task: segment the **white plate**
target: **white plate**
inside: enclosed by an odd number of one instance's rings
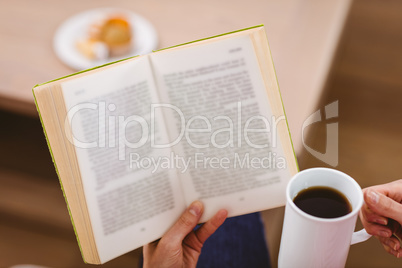
[[[110,62],[136,55],[141,55],[149,53],[157,48],[158,40],[156,30],[150,22],[136,13],[124,9],[114,8],[99,8],[80,13],[66,20],[57,30],[54,37],[53,44],[56,55],[68,66],[76,70],[81,70],[90,68]],[[81,38],[86,38],[89,25],[101,17],[108,14],[116,14],[116,13],[124,15],[128,20],[132,28],[132,35],[133,37],[132,48],[130,52],[121,56],[108,58],[104,60],[90,60],[80,53],[76,48],[76,42]]]

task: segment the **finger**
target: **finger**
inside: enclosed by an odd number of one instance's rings
[[[394,249],[393,247],[388,245],[387,242],[383,241],[385,242],[383,243],[382,244],[384,248],[389,254],[393,255],[398,258],[400,258],[402,255],[402,249],[399,247],[398,249]]]
[[[388,238],[392,236],[392,232],[388,227],[381,225],[379,225],[374,223],[366,222],[367,223],[363,223],[363,225],[368,234],[375,235],[373,236]]]
[[[395,234],[399,234],[401,231],[401,225],[396,221],[392,219],[391,218],[388,222],[387,227]]]
[[[199,201],[194,201],[185,211],[180,217],[178,221],[174,224],[172,228],[168,230],[166,234],[163,236],[162,240],[168,241],[169,245],[171,243],[175,245],[181,244],[183,240],[193,229],[197,224],[202,214],[203,210],[203,204]]]
[[[379,237],[378,236],[379,241],[384,245],[382,246],[386,246],[395,251],[398,251],[400,248],[400,241],[395,237],[393,236],[389,238]]]
[[[398,224],[398,225],[396,228],[395,226],[393,230],[394,236],[395,236],[400,240],[402,240],[402,226]]]
[[[371,189],[379,193],[381,193],[389,197],[397,202],[401,203],[402,199],[402,180],[397,180],[392,182],[384,184],[374,186],[364,189],[367,190]]]
[[[203,244],[223,223],[226,219],[228,214],[227,210],[221,209],[223,210],[220,210],[209,220],[198,229],[196,230],[195,234],[200,242]]]
[[[390,198],[376,191],[370,189],[364,192],[364,198],[366,203],[371,210],[376,213],[382,216],[393,219],[402,224],[402,206],[400,203],[396,202]]]
[[[143,249],[144,251],[148,251],[152,250],[153,251],[157,246],[160,240],[161,239],[158,239],[154,241],[149,243],[150,244],[144,245]]]
[[[364,204],[361,209],[360,212],[360,216],[361,220],[365,220],[367,222],[376,223],[382,225],[387,225],[388,223],[388,218],[382,216],[377,214],[370,209],[366,204]]]
[[[155,250],[157,246],[160,239],[157,240],[143,246],[143,254],[144,258],[147,256],[151,256]]]
[[[144,259],[147,256],[153,255],[152,254],[154,250],[155,249],[151,247],[150,244],[147,244],[143,246],[143,253]]]
[[[392,234],[392,230],[386,225],[376,223],[375,221],[380,221],[381,223],[385,223],[384,222],[377,219],[377,220],[372,216],[372,212],[368,209],[366,205],[363,205],[359,215],[362,223],[364,227],[367,232],[368,233],[375,236],[386,237],[390,237]]]
[[[186,245],[190,247],[198,252],[200,252],[202,247],[205,242],[223,223],[226,220],[228,212],[226,210],[222,209],[217,212],[214,216],[194,232],[187,236],[184,241]]]
[[[383,245],[384,249],[390,254],[396,256],[394,257],[400,258],[401,254],[402,254],[402,250],[400,249],[396,251],[386,245]]]

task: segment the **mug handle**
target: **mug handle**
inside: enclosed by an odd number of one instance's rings
[[[363,229],[359,231],[353,233],[351,241],[351,245],[358,243],[359,243],[363,242],[367,240],[371,237],[370,233],[369,235],[365,229]]]

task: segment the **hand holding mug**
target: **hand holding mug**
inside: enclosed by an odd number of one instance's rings
[[[370,187],[363,190],[365,203],[360,212],[360,218],[367,232],[377,237],[382,244],[385,250],[398,258],[402,256],[402,251],[401,244],[397,237],[402,238],[402,230],[401,226],[402,222],[402,180],[398,180],[393,182],[381,185]]]

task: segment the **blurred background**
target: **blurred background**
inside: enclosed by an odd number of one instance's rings
[[[0,233],[0,268],[25,263],[56,267],[88,267],[82,260],[68,213],[35,107],[31,89],[34,85],[78,71],[67,63],[54,51],[54,37],[59,28],[68,18],[85,11],[105,7],[119,7],[142,16],[154,27],[157,39],[156,49],[174,45],[259,24],[265,24],[300,169],[318,166],[329,166],[308,153],[302,143],[302,125],[309,115],[333,101],[338,101],[340,115],[331,121],[339,123],[339,160],[336,168],[352,176],[363,187],[401,179],[402,149],[402,1],[396,0],[264,0],[181,1],[91,0],[82,1],[18,0],[1,0],[0,5]],[[373,237],[369,241],[351,247],[346,267],[399,267],[402,262],[387,254]],[[283,208],[262,212],[273,266],[276,266],[283,216]],[[305,143],[319,152],[326,152],[326,121],[310,125],[305,131]],[[107,263],[103,267],[136,267],[142,250],[138,249]],[[132,37],[141,40],[144,36],[134,32]]]

